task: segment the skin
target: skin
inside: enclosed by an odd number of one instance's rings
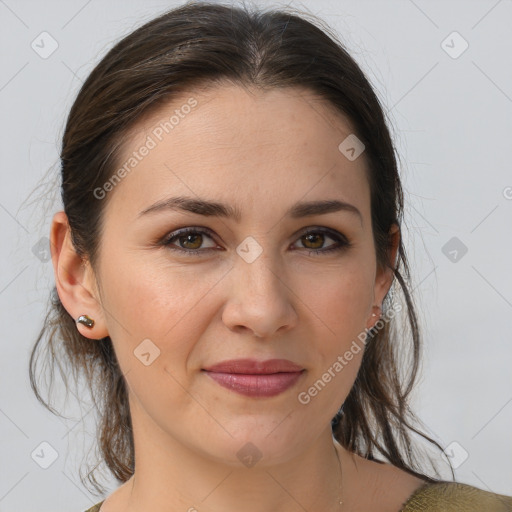
[[[338,511],[339,487],[342,480],[344,512],[362,510],[395,511],[423,481],[390,465],[368,461],[333,443],[330,422],[351,389],[361,363],[362,349],[306,406],[298,401],[298,394],[312,386],[361,333],[377,321],[381,303],[393,280],[392,271],[377,267],[371,227],[370,198],[364,155],[350,162],[337,147],[353,130],[349,122],[311,93],[296,89],[263,91],[226,84],[192,94],[198,103],[108,195],[99,261],[95,269],[79,258],[72,247],[65,212],[56,213],[51,228],[52,256],[58,293],[66,309],[75,318],[86,313],[96,321],[92,330],[78,323],[76,328],[93,342],[109,335],[128,385],[135,444],[136,474],[106,499],[102,512],[146,510],[272,511]],[[222,360],[245,357],[290,359],[307,369],[297,385],[272,398],[249,398],[225,389],[200,370]],[[180,195],[213,200],[240,207],[241,221],[172,210],[139,216],[140,212],[161,199]],[[180,97],[139,122],[127,137],[120,165],[145,142],[154,128],[192,95]],[[297,201],[336,199],[355,205],[362,217],[346,210],[292,220],[284,214]],[[189,256],[157,243],[168,235],[184,227],[207,228],[212,232],[187,242],[187,237],[174,238],[172,247],[203,250],[199,256]],[[307,250],[334,247],[338,241],[317,231],[326,227],[346,236],[352,245],[331,253],[309,254]],[[146,367],[133,353],[145,338],[159,348],[160,355]],[[257,241],[263,252],[249,264],[235,250],[250,235]],[[250,441],[262,457],[253,467],[246,467],[236,453]],[[391,261],[395,261],[399,232],[394,226]],[[314,229],[319,238],[307,240],[303,233]],[[343,476],[341,481],[335,449],[341,461]]]

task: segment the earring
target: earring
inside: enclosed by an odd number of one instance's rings
[[[81,323],[85,325],[89,328],[91,328],[93,327],[95,322],[94,321],[93,319],[86,315],[81,315],[76,321],[76,323]]]

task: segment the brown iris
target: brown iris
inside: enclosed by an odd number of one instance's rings
[[[322,234],[316,234],[310,233],[300,238],[303,240],[308,240],[308,242],[314,241],[315,239],[321,241],[320,245],[316,247],[309,247],[312,249],[317,249],[322,247],[324,240],[324,235]]]
[[[202,235],[200,234],[189,234],[191,233],[179,236],[180,244],[181,246],[181,240],[185,238],[185,243],[190,243],[188,242],[194,243],[194,240],[200,242],[195,246],[193,247],[189,246],[185,246],[185,248],[192,249],[192,250],[199,249],[201,245],[202,241]]]

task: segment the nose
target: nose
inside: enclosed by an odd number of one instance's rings
[[[293,328],[297,323],[298,317],[293,303],[297,300],[292,288],[292,283],[288,283],[284,272],[266,256],[264,251],[256,260],[249,263],[240,258],[236,262],[230,274],[229,294],[222,315],[223,322],[231,330],[238,333],[247,332],[259,338],[271,338],[277,334],[281,334]]]

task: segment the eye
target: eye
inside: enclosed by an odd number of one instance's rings
[[[298,240],[303,244],[303,248],[307,250],[308,254],[318,255],[328,253],[332,251],[341,251],[351,246],[351,242],[342,234],[334,230],[326,228],[316,228],[308,231],[302,234]],[[198,255],[212,250],[216,250],[215,245],[201,249],[205,238],[213,240],[209,230],[202,228],[198,228],[188,227],[172,233],[163,240],[161,244],[174,251],[178,251],[188,256]],[[323,248],[323,246],[327,238],[336,242],[330,246]]]
[[[212,239],[212,238],[206,230],[195,228],[185,228],[173,233],[163,241],[163,245],[172,250],[179,251],[188,255],[197,255],[212,249],[212,246],[202,250],[199,250],[205,237]],[[179,246],[174,246],[174,241],[178,242]]]
[[[336,231],[324,228],[320,228],[316,229],[310,230],[303,234],[299,239],[304,246],[305,244],[305,249],[309,249],[308,254],[318,255],[328,253],[332,251],[341,251],[351,246],[351,244],[347,237]],[[326,248],[321,248],[323,245],[326,239],[332,239],[335,243]],[[308,245],[312,246],[314,247],[308,247]]]

